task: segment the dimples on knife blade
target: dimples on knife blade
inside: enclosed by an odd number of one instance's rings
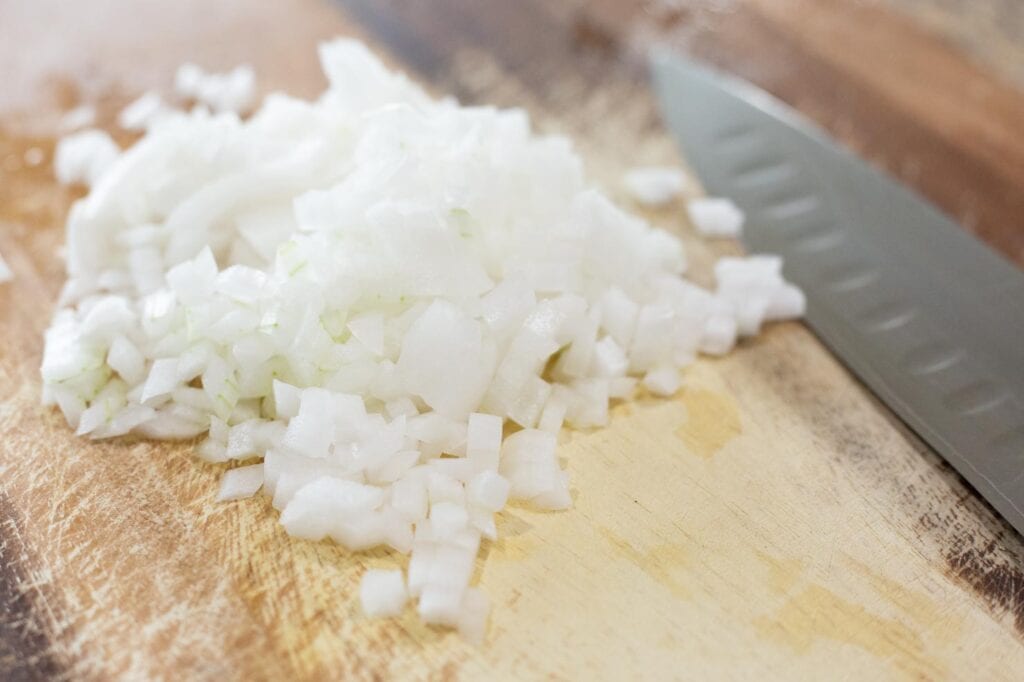
[[[744,241],[749,250],[775,252],[784,256],[786,276],[805,290],[808,300],[807,320],[816,333],[892,410],[948,461],[1020,532],[1024,533],[1024,273],[971,236],[933,206],[846,151],[783,104],[754,87],[661,51],[652,56],[652,71],[664,118],[710,193],[732,197],[747,213]]]

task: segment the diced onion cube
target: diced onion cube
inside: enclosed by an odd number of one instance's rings
[[[229,501],[251,497],[263,486],[263,463],[236,468],[226,471],[222,477],[220,490],[217,497],[217,501]]]
[[[698,231],[705,236],[718,237],[734,237],[740,235],[745,218],[742,211],[730,200],[718,198],[702,198],[690,200],[687,204],[687,210],[691,221]]]

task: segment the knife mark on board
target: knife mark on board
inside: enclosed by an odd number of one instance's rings
[[[992,540],[983,548],[969,546],[956,548],[947,554],[946,561],[954,576],[964,582],[974,591],[993,609],[1008,614],[1013,619],[1013,623],[1019,633],[1024,634],[1024,570],[997,550],[996,541]]]
[[[6,494],[0,491],[0,678],[10,681],[65,678],[67,674],[65,667],[53,653],[50,633],[42,617],[44,596],[31,578],[31,560],[23,540],[17,513]]]

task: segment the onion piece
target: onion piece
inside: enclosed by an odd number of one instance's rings
[[[684,190],[687,186],[686,176],[677,168],[658,166],[647,166],[630,169],[623,177],[623,184],[633,200],[644,206],[662,206],[670,202]]]
[[[711,237],[737,237],[741,232],[745,217],[743,213],[731,200],[719,198],[703,198],[690,200],[687,204],[687,212],[692,223],[700,234]]]
[[[264,478],[263,463],[229,469],[222,475],[220,490],[217,497],[217,501],[230,501],[252,497],[263,486]]]
[[[120,127],[132,131],[144,131],[161,118],[168,115],[171,110],[164,102],[159,93],[155,91],[150,91],[143,94],[120,111],[117,118],[117,122]]]
[[[92,129],[78,132],[60,139],[55,150],[54,166],[57,179],[63,184],[84,184],[90,186],[94,186],[118,157],[120,151],[113,139],[103,131]]]

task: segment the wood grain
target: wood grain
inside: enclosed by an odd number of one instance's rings
[[[1004,187],[1013,186],[1015,145],[997,162],[990,150],[1004,134],[1014,100],[1001,94],[991,122],[960,122],[985,139],[978,145],[937,133],[937,119],[912,103],[881,95],[868,74],[828,51],[828,39],[804,35],[765,2],[734,3],[726,21],[697,7],[668,16],[634,2],[343,2],[343,13],[315,0],[263,3],[253,0],[65,3],[0,1],[0,69],[15,85],[0,92],[0,247],[19,277],[0,291],[0,511],[2,540],[0,676],[6,679],[630,679],[822,679],[841,671],[852,679],[1020,679],[1024,671],[1024,544],[946,465],[901,427],[799,324],[780,325],[728,358],[697,363],[678,397],[619,405],[610,429],[564,435],[575,509],[548,515],[514,507],[500,517],[502,540],[485,546],[476,575],[497,604],[486,644],[479,649],[419,622],[411,610],[396,621],[368,621],[360,614],[354,590],[363,569],[402,560],[385,552],[356,556],[334,545],[290,541],[265,502],[212,503],[220,469],[193,460],[189,448],[128,440],[94,445],[74,438],[57,413],[38,407],[40,339],[63,275],[56,251],[71,194],[53,185],[49,167],[56,116],[79,99],[98,102],[107,123],[119,104],[147,87],[167,87],[172,68],[187,58],[214,67],[252,61],[265,88],[312,94],[321,86],[311,45],[335,33],[363,35],[434,88],[473,101],[525,106],[543,128],[576,137],[591,174],[614,193],[621,169],[638,162],[678,162],[644,83],[639,56],[645,40],[693,25],[685,45],[759,75],[827,123],[840,114],[852,117],[847,139],[873,141],[888,124],[910,135],[878,158],[975,163]],[[698,242],[673,210],[648,213],[648,218],[685,236],[698,279],[715,256],[736,247]],[[830,0],[818,4],[851,21],[891,21],[878,7],[852,10]],[[888,31],[933,40],[896,17]],[[812,27],[834,37],[828,15],[816,14]],[[29,167],[24,151],[41,149],[47,162]],[[857,94],[853,101],[831,95],[837,82]],[[936,160],[924,153],[944,140]]]
[[[978,64],[1020,87],[1024,87],[1024,5],[1016,0],[986,0],[982,2],[965,2],[961,0],[884,0],[887,4],[911,17],[914,23],[945,39],[973,58]]]

